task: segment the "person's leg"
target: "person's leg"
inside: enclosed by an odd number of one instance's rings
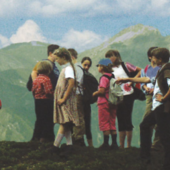
[[[124,118],[126,121],[125,120],[125,125],[126,127],[125,126],[127,141],[127,148],[130,148],[131,147],[132,135],[133,126],[132,123],[132,116],[133,106],[134,102],[133,95],[127,95],[125,101],[125,105],[126,103],[124,110],[125,108],[125,114]]]
[[[125,126],[125,122],[124,115],[125,117],[124,113],[125,115],[124,110],[125,105],[124,103],[124,99],[122,103],[118,105],[117,110],[117,118],[118,122],[119,136],[119,142],[120,148],[124,148],[124,144],[126,135]]]
[[[109,108],[107,103],[99,105],[98,104],[98,109],[99,125],[100,132],[101,130],[103,133],[104,140],[103,144],[98,148],[101,148],[102,149],[106,147],[107,148],[109,147],[109,143],[110,127],[110,115]]]
[[[153,134],[153,130],[155,130],[155,133],[153,142],[151,148],[158,151],[162,149],[163,146],[162,145],[160,141],[159,133],[158,130],[157,125],[153,126],[151,128],[151,137]],[[152,95],[146,95],[146,109],[144,114],[144,118],[150,114],[151,113],[152,103]]]
[[[119,131],[119,140],[120,148],[124,148],[125,139],[126,135],[126,131]]]
[[[73,144],[81,146],[85,146],[84,140],[85,128],[84,114],[84,110],[83,99],[82,95],[76,95],[77,101],[77,108],[80,122],[80,126],[74,126],[73,129],[73,135],[72,133],[73,140]]]
[[[110,146],[109,145],[109,139],[110,131],[108,130],[109,131],[105,131],[103,132],[104,138],[104,145]]]
[[[164,110],[164,106],[162,105],[156,109],[156,121],[160,134],[159,132],[160,139],[165,151],[164,165],[163,165],[165,170],[169,170],[170,168],[170,113],[167,113],[162,110]]]
[[[91,107],[89,103],[85,103],[84,106],[84,113],[85,127],[86,136],[88,144],[88,145],[92,147],[93,145],[92,139],[91,126]]]
[[[59,147],[60,144],[64,136],[64,126],[61,124],[60,124],[57,135],[54,142],[54,146]]]
[[[111,148],[116,149],[118,148],[117,142],[117,138],[116,125],[116,117],[117,107],[115,106],[110,106],[110,119],[109,117],[110,125],[110,132],[112,139],[112,141]]]
[[[53,126],[54,128],[53,119],[53,101],[48,99],[43,99],[42,101],[42,105],[43,111],[42,111],[44,115],[43,125],[42,134],[42,142],[45,141],[54,141],[55,136],[54,135],[54,131]]]
[[[127,141],[127,148],[130,148],[131,147],[132,135],[132,131],[126,131]]]
[[[35,99],[35,107],[36,119],[34,131],[33,138],[34,139],[40,140],[40,139],[42,136],[43,129],[44,123],[43,125],[44,121],[44,114],[43,110],[42,101],[41,99]]]
[[[143,160],[147,160],[148,159],[149,161],[150,157],[151,141],[151,129],[150,131],[151,126],[152,126],[156,123],[155,116],[155,111],[152,111],[149,115],[144,118],[140,125],[140,143],[141,151],[140,155]]]
[[[160,134],[157,124],[154,126],[155,131],[155,135],[153,140],[151,148],[156,151],[161,151],[163,148],[163,146],[160,140],[160,135],[158,134]]]

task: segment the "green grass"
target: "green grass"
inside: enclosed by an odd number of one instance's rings
[[[53,144],[51,143],[41,144],[37,142],[10,142],[2,141],[0,144],[0,166],[1,170],[138,170],[140,169],[139,148],[133,147],[129,149],[123,149],[104,151],[100,151],[96,148],[82,147],[74,146],[74,151],[70,156],[63,158],[56,154],[50,154],[47,149]],[[161,168],[163,153],[152,153],[152,163],[148,166],[148,170],[160,170]]]

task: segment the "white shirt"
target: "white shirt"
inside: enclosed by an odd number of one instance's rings
[[[114,67],[112,68],[114,72],[112,72],[115,76],[116,79],[121,78],[128,78],[128,76],[124,70],[122,66],[122,65],[117,66],[119,67]],[[133,93],[134,91],[132,87],[130,86],[131,87],[127,86],[130,84],[128,83],[123,83],[122,82],[121,87],[123,91],[124,96],[125,95],[129,95]]]
[[[74,73],[73,68],[69,65],[70,66],[66,66],[65,71],[65,78],[73,78],[74,80]]]

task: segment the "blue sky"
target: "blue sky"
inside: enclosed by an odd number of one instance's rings
[[[55,43],[68,48],[72,47],[76,49],[80,52],[99,45],[119,32],[123,29],[133,25],[140,24],[152,26],[158,29],[163,36],[170,35],[170,2],[167,0],[7,0],[0,0],[0,49],[13,43],[36,41],[40,41],[50,43]]]

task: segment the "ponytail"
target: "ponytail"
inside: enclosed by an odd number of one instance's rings
[[[75,90],[77,86],[76,75],[76,73],[74,65],[72,61],[71,56],[69,52],[66,48],[60,48],[56,50],[55,50],[53,54],[56,55],[61,58],[65,57],[65,58],[70,64],[73,69],[75,80],[74,78],[75,82]]]

